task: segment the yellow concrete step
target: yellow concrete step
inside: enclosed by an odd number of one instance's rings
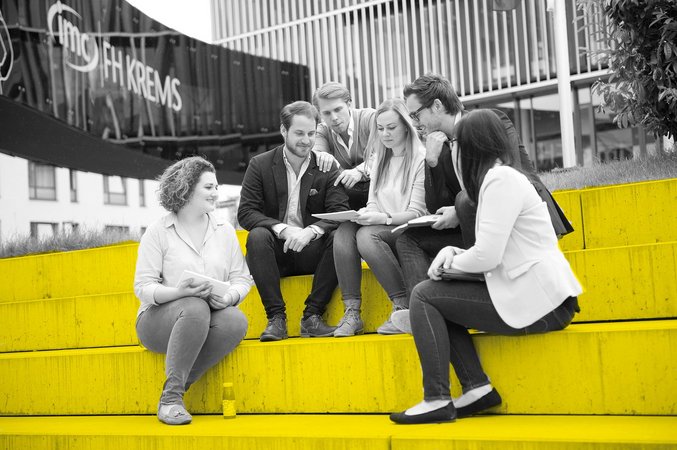
[[[574,320],[578,322],[670,318],[677,317],[677,242],[659,244],[567,252],[567,256],[587,292],[580,299],[582,311]],[[128,290],[117,294],[93,295],[7,303],[0,303],[0,352],[133,345],[138,343],[134,328],[138,299]],[[385,293],[369,270],[363,270],[363,292],[364,296],[363,315],[367,332],[373,332],[389,315],[391,306]],[[289,331],[291,336],[298,336],[300,329],[299,321],[304,306],[303,302],[311,287],[312,276],[286,277],[282,283],[283,296],[288,299]],[[266,325],[265,312],[255,287],[241,307],[248,317],[250,325],[247,338],[256,340]],[[328,323],[336,324],[344,313],[338,290],[334,295],[327,314]]]
[[[474,337],[486,370],[505,401],[495,412],[511,414],[604,414],[677,415],[677,362],[673,351],[677,346],[677,320],[664,320],[573,325],[561,332],[521,337],[505,337],[480,334]],[[370,335],[350,338],[291,339],[275,343],[246,342],[191,389],[186,399],[189,408],[196,413],[215,413],[219,412],[222,380],[234,381],[238,411],[249,413],[380,413],[400,410],[420,400],[422,394],[420,367],[412,338],[408,336],[386,336]],[[139,347],[114,347],[99,349],[9,353],[0,354],[0,415],[144,414],[152,413],[156,407],[163,378],[163,355],[154,354]],[[454,395],[458,395],[458,384],[454,381]]]
[[[573,250],[667,242],[677,240],[677,179],[660,180],[567,191],[555,192],[553,195],[572,222],[575,232],[564,237],[560,242],[562,250]]]
[[[161,424],[152,416],[36,417],[0,418],[0,447],[15,450],[51,450],[57,448],[67,448],[71,450],[128,450],[158,448],[179,448],[185,450],[200,450],[212,448],[227,450],[269,449],[284,450],[419,450],[442,449],[457,450],[495,449],[516,450],[640,450],[676,448],[677,444],[677,417],[587,416],[486,416],[437,425],[399,426],[391,423],[386,415],[242,415],[233,420],[226,420],[216,415],[195,416],[191,426],[171,427]]]
[[[86,295],[126,292],[133,288],[134,274],[138,243],[130,243],[92,249],[13,258],[0,259],[0,272],[3,276],[3,281],[0,285],[0,303],[52,298],[61,298]]]

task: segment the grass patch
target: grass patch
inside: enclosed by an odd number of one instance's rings
[[[538,174],[549,190],[553,191],[585,188],[643,181],[677,178],[677,150],[672,152],[628,160],[616,161],[605,163],[597,163],[589,167],[578,167],[563,169],[557,169],[550,172],[545,172]]]
[[[138,242],[141,237],[136,233],[113,231],[91,230],[80,230],[82,231],[67,233],[58,233],[54,236],[43,238],[37,238],[23,235],[13,236],[0,242],[0,258],[6,258],[20,256],[77,250],[100,247],[123,243]]]

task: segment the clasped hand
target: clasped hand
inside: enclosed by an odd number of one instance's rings
[[[444,143],[449,139],[443,132],[439,131],[435,131],[426,135],[425,141],[426,153],[425,157],[426,161],[430,167],[434,167],[437,165]]]
[[[309,228],[301,228],[292,226],[288,226],[280,233],[280,237],[284,240],[283,251],[285,253],[289,250],[296,252],[302,251],[315,237],[315,232]]]
[[[451,246],[447,246],[440,250],[437,255],[432,262],[428,270],[427,274],[430,279],[438,281],[442,279],[441,276],[442,270],[451,268],[452,263],[455,255],[461,252],[455,247]]]
[[[197,297],[206,301],[212,309],[222,309],[235,304],[235,300],[231,294],[227,293],[222,297],[212,293],[212,287],[208,281],[196,282],[191,278],[187,278],[180,283],[177,287],[180,294],[180,298],[187,297]]]

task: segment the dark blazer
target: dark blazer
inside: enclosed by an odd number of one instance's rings
[[[284,145],[252,158],[246,172],[242,184],[241,197],[237,217],[241,226],[249,231],[258,226],[271,229],[274,225],[283,223],[288,203],[287,173],[283,158]],[[333,221],[319,220],[311,215],[315,213],[334,212],[348,210],[348,198],[343,186],[333,186],[339,173],[338,169],[333,169],[325,173],[320,171],[317,165],[315,153],[311,152],[311,159],[308,167],[301,180],[299,203],[304,227],[313,224],[328,232],[337,228],[338,223]]]
[[[543,200],[547,204],[554,230],[557,235],[564,235],[570,233],[574,229],[548,190],[538,176],[534,165],[531,161],[525,148],[511,120],[501,110],[491,109],[501,120],[507,133],[511,146],[512,166],[525,174]],[[435,213],[440,207],[453,205],[457,194],[461,191],[461,187],[453,168],[449,142],[445,142],[436,167],[432,168],[425,164],[425,191],[426,207],[430,213]]]

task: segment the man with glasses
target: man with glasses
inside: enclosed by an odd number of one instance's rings
[[[454,137],[454,127],[465,112],[462,104],[450,82],[444,77],[432,73],[420,77],[404,88],[404,95],[411,119],[425,140],[426,148],[425,183],[426,206],[429,212],[440,214],[440,218],[431,226],[433,230],[426,228],[414,228],[406,230],[398,239],[396,244],[409,295],[415,285],[427,278],[427,271],[432,259],[444,247],[451,245],[463,248],[470,248],[475,242],[475,221],[477,205],[471,201],[463,189],[462,178],[455,170],[452,161],[457,150]],[[491,109],[503,122],[511,144],[512,166],[523,171],[530,180],[541,197],[547,203],[556,235],[564,235],[573,230],[565,216],[538,177],[525,149],[513,124],[502,111]]]

